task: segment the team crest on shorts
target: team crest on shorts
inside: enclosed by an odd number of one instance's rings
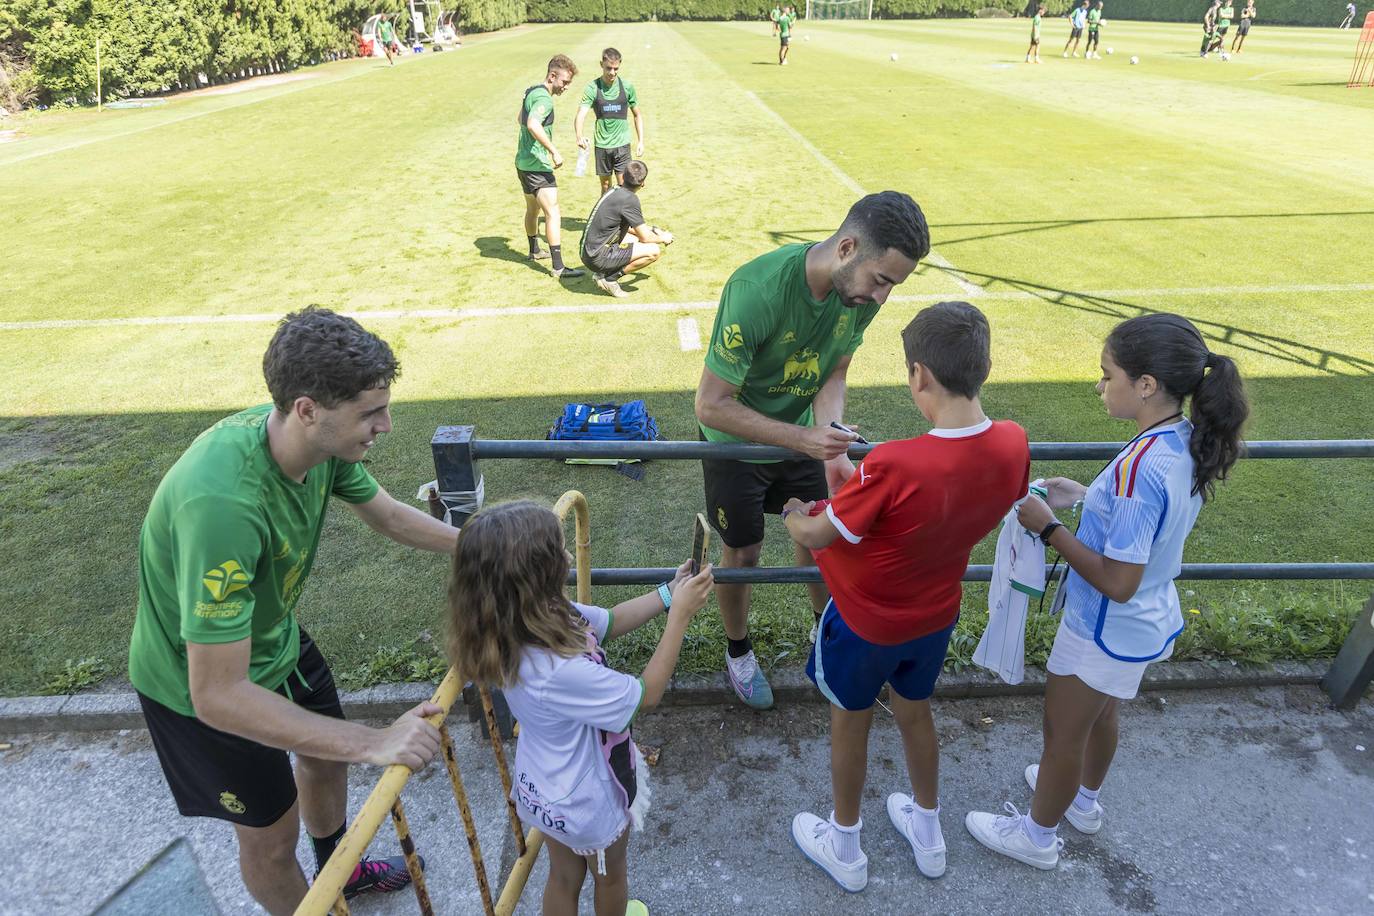
[[[246,810],[245,806],[232,792],[224,791],[219,797],[220,804],[228,811],[233,814],[243,814]]]
[[[717,521],[720,529],[724,530],[728,528],[728,523],[726,517],[725,511],[723,507],[718,507],[717,516]]]

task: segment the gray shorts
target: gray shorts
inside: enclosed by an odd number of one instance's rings
[[[623,173],[631,160],[630,145],[627,144],[619,147],[605,149],[596,147],[595,154],[597,175],[604,176]]]

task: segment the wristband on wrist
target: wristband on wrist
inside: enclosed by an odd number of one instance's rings
[[[662,582],[657,587],[657,591],[666,611],[671,608],[672,600],[672,595],[668,582]]]
[[[785,520],[789,513],[793,512],[798,511],[795,507],[790,509],[783,509],[781,512],[781,518]]]
[[[1057,519],[1047,524],[1041,532],[1039,536],[1042,543],[1048,546],[1049,540],[1052,536],[1055,530],[1064,527]]]

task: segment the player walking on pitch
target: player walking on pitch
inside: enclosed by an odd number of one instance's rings
[[[1071,34],[1067,42],[1062,56],[1066,58],[1071,57],[1077,57],[1077,49],[1087,21],[1091,0],[1082,0],[1081,5],[1073,9],[1070,15]]]
[[[329,666],[294,614],[314,561],[330,495],[338,498],[373,530],[399,543],[439,553],[453,553],[458,530],[388,496],[361,463],[378,435],[391,430],[389,386],[400,369],[388,345],[347,317],[314,307],[287,316],[273,336],[262,365],[273,403],[230,415],[200,435],[167,473],[155,492],[139,536],[139,599],[129,651],[129,671],[159,760],[181,815],[229,820],[237,833],[240,872],[251,896],[271,914],[290,914],[308,891],[295,852],[302,820],[321,869],[345,833],[348,763],[424,767],[439,750],[439,732],[423,718],[442,710],[424,702],[381,730],[345,721]],[[347,898],[366,890],[397,890],[411,881],[403,859],[363,859],[343,891]]]
[[[920,207],[907,195],[892,190],[866,196],[852,206],[840,228],[823,242],[789,245],[752,260],[735,271],[723,289],[695,401],[702,439],[715,442],[755,442],[786,447],[809,457],[778,461],[702,460],[708,518],[724,542],[721,568],[757,566],[764,537],[764,513],[778,513],[790,497],[808,501],[825,498],[854,473],[846,452],[856,435],[831,424],[843,422],[847,370],[865,331],[894,287],[905,281],[930,250],[929,231]],[[718,598],[728,643],[727,668],[734,691],[749,706],[762,709],[772,706],[772,691],[755,658],[748,631],[749,585],[719,586]],[[828,597],[824,585],[808,586],[814,614],[820,616]],[[797,562],[810,566],[809,551],[796,548]]]
[[[1085,59],[1102,59],[1098,51],[1102,22],[1103,0],[1097,0],[1096,4],[1087,14],[1087,25],[1088,33],[1085,51]]]
[[[1245,40],[1249,33],[1256,11],[1253,0],[1247,0],[1246,5],[1242,11],[1236,37],[1232,40],[1231,52],[1238,54],[1242,52]]]
[[[1037,6],[1037,11],[1032,19],[1032,26],[1030,42],[1026,55],[1026,63],[1040,63],[1039,50],[1041,38],[1041,21],[1046,10],[1046,6],[1042,3]],[[1032,52],[1035,56],[1032,61]]]
[[[791,28],[796,19],[795,8],[787,6],[780,15],[777,22],[780,45],[779,46],[779,65],[786,65],[790,46]]]
[[[1339,28],[1343,30],[1349,29],[1357,13],[1357,9],[1354,2],[1349,2],[1346,7],[1346,15]]]
[[[553,141],[554,108],[553,97],[562,94],[577,73],[577,68],[568,56],[560,54],[549,60],[545,80],[525,90],[517,120],[519,125],[515,164],[525,203],[524,227],[529,247],[529,258],[533,260],[551,259],[553,277],[571,279],[583,276],[584,270],[564,267],[561,248],[561,218],[554,170],[562,166],[563,160]],[[542,212],[549,251],[541,252],[538,242],[538,219]]]
[[[601,58],[602,75],[586,88],[574,122],[576,141],[580,149],[587,149],[590,142],[583,132],[587,112],[595,110],[594,142],[596,167],[603,195],[616,183],[631,159],[629,120],[632,114],[636,139],[635,158],[643,158],[645,139],[644,118],[638,104],[636,91],[632,84],[618,76],[622,61],[622,54],[616,48],[606,48]]]

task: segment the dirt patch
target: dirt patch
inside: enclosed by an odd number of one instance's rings
[[[67,466],[79,463],[83,454],[103,438],[90,421],[47,418],[0,420],[0,474],[26,464],[59,464]]]

